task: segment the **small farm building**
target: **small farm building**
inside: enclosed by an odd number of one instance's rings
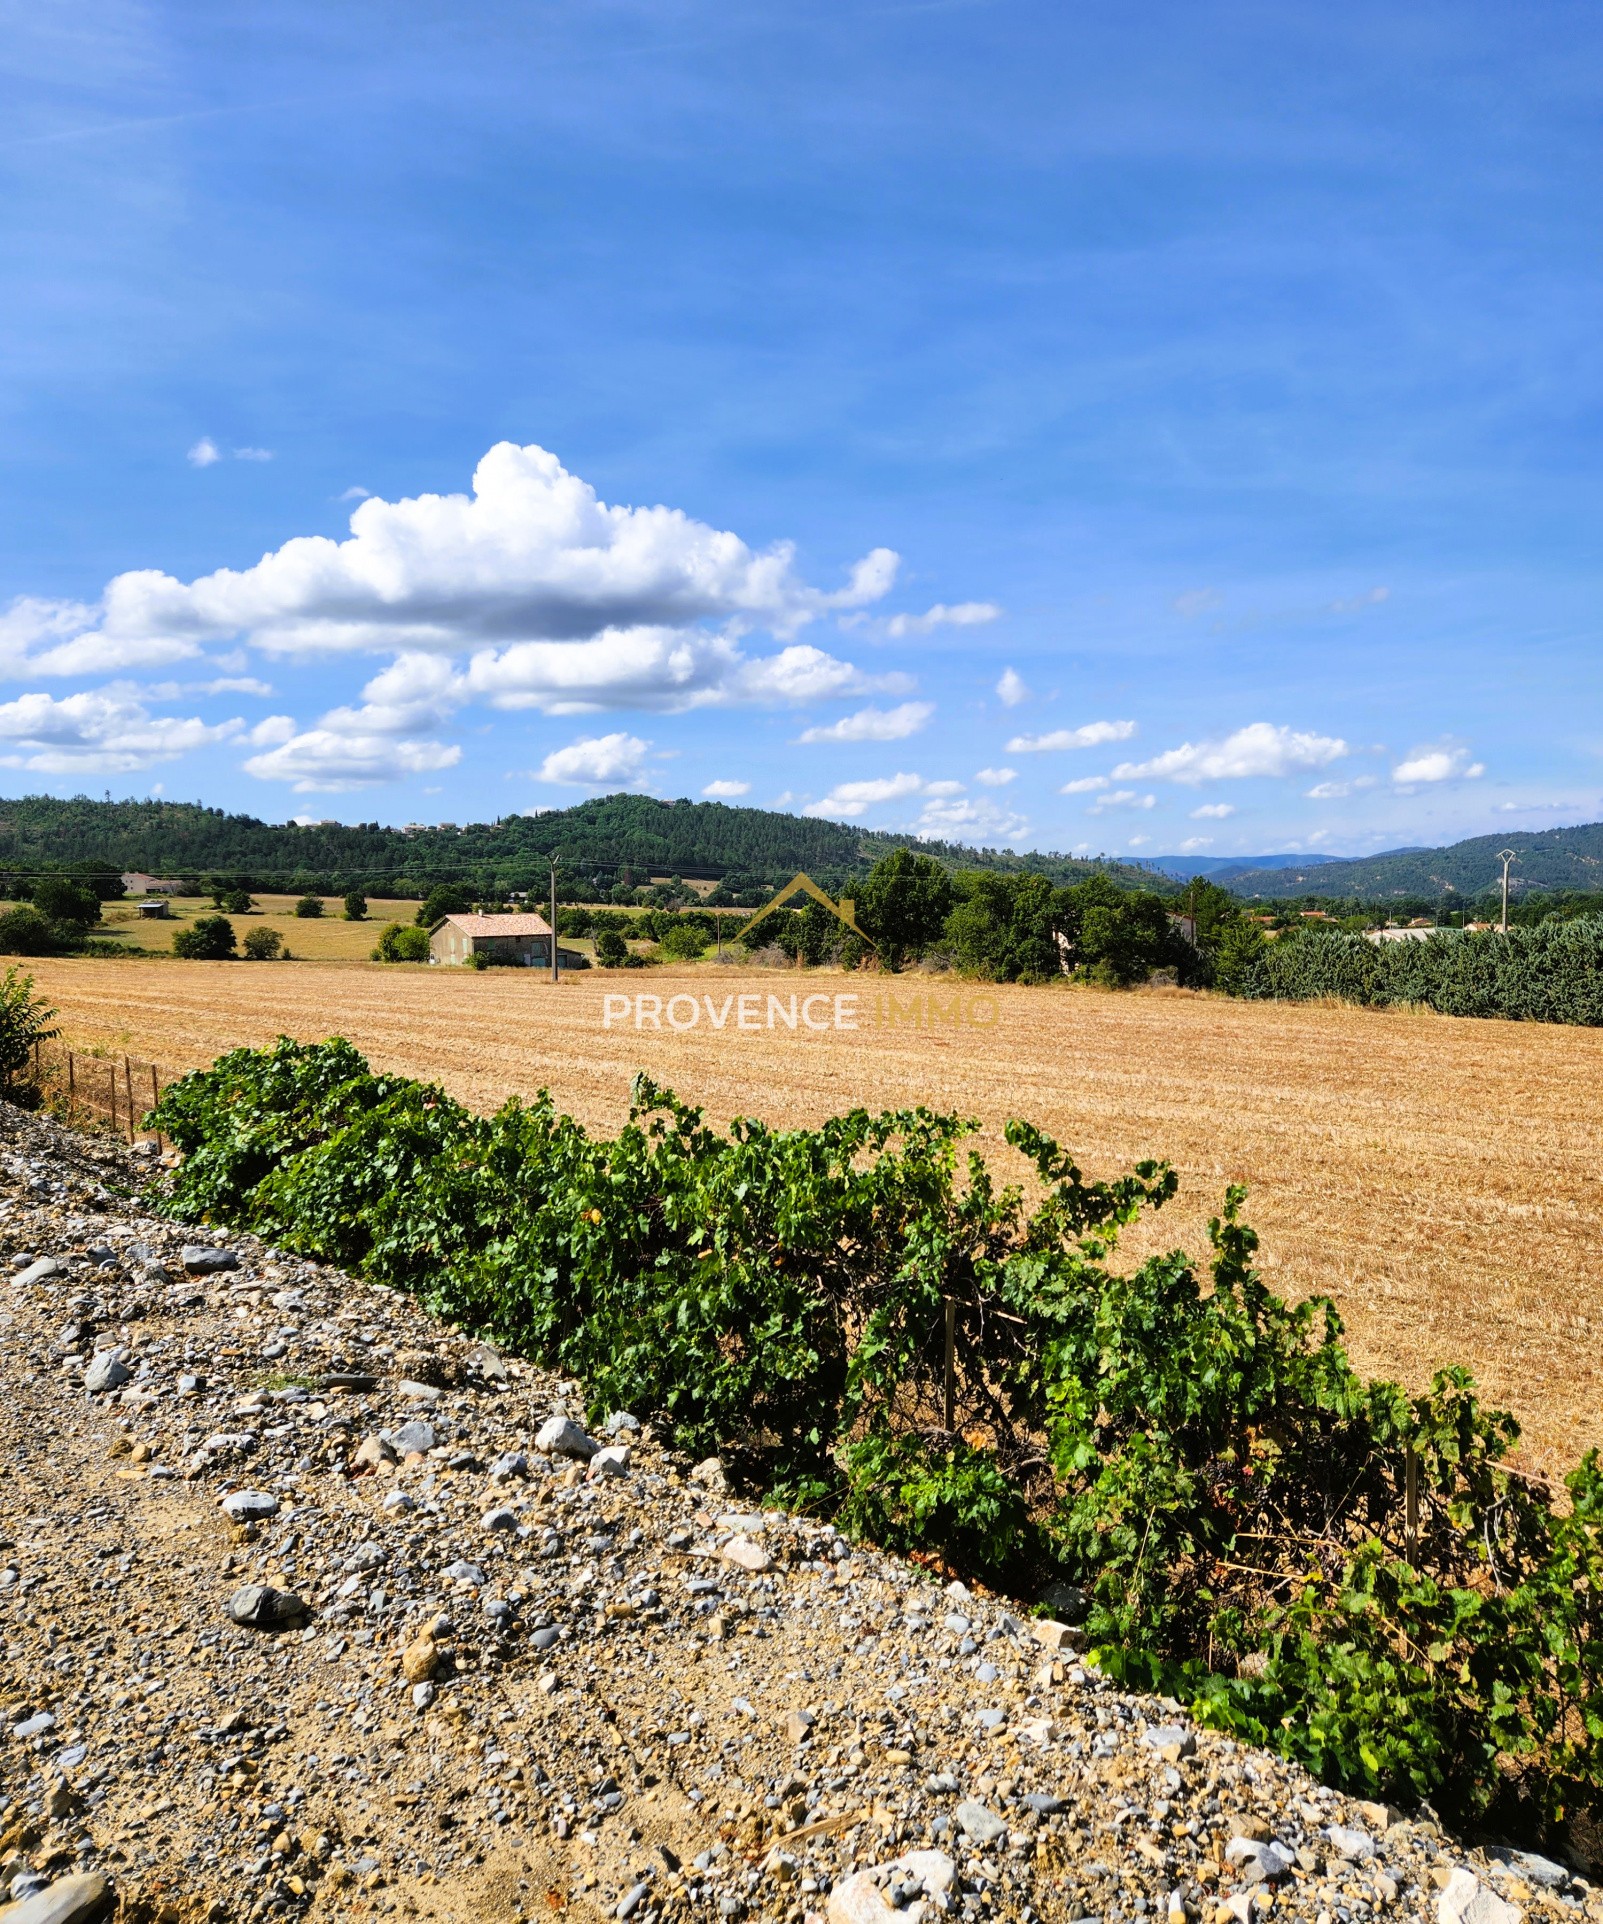
[[[138,902],[137,907],[138,916],[145,919],[170,919],[170,908],[168,900],[163,897],[154,897]]]
[[[552,931],[548,920],[536,913],[486,914],[461,913],[446,916],[430,929],[430,963],[463,966],[475,955],[494,965],[550,967]],[[578,951],[558,950],[558,963],[561,968],[584,968],[588,962]]]

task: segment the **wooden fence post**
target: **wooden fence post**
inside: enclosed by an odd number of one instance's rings
[[[1417,1562],[1419,1528],[1418,1455],[1411,1443],[1405,1450],[1405,1529],[1408,1560],[1411,1566]]]
[[[944,1428],[949,1433],[953,1431],[955,1424],[956,1382],[955,1351],[956,1301],[948,1296],[945,1302],[944,1383]]]
[[[67,1106],[69,1123],[73,1120],[75,1104],[75,1069],[73,1052],[69,1050],[67,1055],[68,1077],[68,1099]]]

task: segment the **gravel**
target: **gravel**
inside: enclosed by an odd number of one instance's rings
[[[109,1879],[125,1908],[175,1921],[364,1916],[785,1920],[784,1924],[998,1918],[1105,1924],[1371,1924],[1603,1923],[1603,1896],[1567,1865],[1517,1852],[1469,1849],[1428,1822],[1338,1796],[1281,1760],[1192,1725],[1179,1705],[1118,1691],[1079,1652],[1077,1594],[1057,1592],[1054,1621],[844,1542],[827,1523],[746,1508],[716,1458],[694,1465],[664,1446],[647,1411],[611,1413],[601,1445],[578,1423],[583,1391],[429,1320],[410,1300],[233,1233],[178,1230],[139,1200],[149,1161],[8,1109],[0,1114],[0,1339],[0,1644],[0,1894],[36,1907],[3,1918],[92,1917]]]

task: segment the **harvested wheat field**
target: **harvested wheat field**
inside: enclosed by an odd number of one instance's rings
[[[1468,1362],[1489,1398],[1514,1410],[1525,1427],[1528,1463],[1554,1471],[1603,1439],[1603,1310],[1597,1280],[1603,1195],[1603,1032],[1310,1005],[1243,1004],[1173,991],[1116,994],[1060,988],[970,991],[955,1023],[947,986],[810,972],[804,976],[711,965],[570,977],[557,989],[531,972],[86,960],[30,962],[39,985],[61,1009],[66,1041],[148,1055],[173,1071],[205,1063],[231,1045],[344,1033],[379,1066],[430,1078],[480,1108],[543,1086],[593,1130],[614,1132],[626,1113],[630,1076],[642,1067],[720,1120],[741,1112],[779,1123],[813,1123],[841,1107],[928,1103],[974,1114],[999,1173],[1019,1166],[999,1133],[1007,1116],[1031,1117],[1074,1149],[1089,1174],[1111,1174],[1144,1155],[1172,1160],[1183,1188],[1149,1240],[1202,1251],[1205,1222],[1227,1181],[1247,1183],[1266,1274],[1284,1294],[1330,1293],[1341,1307],[1360,1364],[1417,1385],[1440,1363]],[[770,994],[858,995],[858,1029],[836,1029],[832,1002],[810,1005],[818,1029],[710,1030],[706,1013],[683,1033],[602,1022],[604,995],[754,996],[760,1022]],[[906,1000],[899,1020],[884,998],[888,987]]]

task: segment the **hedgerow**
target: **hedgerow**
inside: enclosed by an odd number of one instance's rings
[[[1603,1024],[1603,918],[1594,917],[1498,932],[1436,931],[1428,940],[1372,943],[1360,935],[1309,931],[1257,946],[1248,966],[1236,966],[1221,986],[1248,997],[1294,1000],[1333,996],[1360,1004],[1422,1004],[1443,1013],[1596,1026]]]
[[[1050,1577],[1081,1586],[1097,1658],[1120,1679],[1183,1695],[1203,1719],[1296,1757],[1343,1788],[1436,1805],[1458,1819],[1517,1809],[1529,1830],[1553,1835],[1598,1806],[1603,1790],[1603,1467],[1589,1454],[1559,1502],[1508,1467],[1518,1425],[1480,1405],[1467,1372],[1444,1369],[1422,1396],[1355,1373],[1328,1300],[1286,1305],[1261,1282],[1238,1188],[1227,1191],[1203,1270],[1178,1250],[1123,1270],[1115,1262],[1121,1230],[1174,1196],[1174,1173],[1152,1161],[1111,1182],[1088,1182],[1062,1147],[1024,1121],[1006,1128],[1042,1199],[1032,1206],[964,1144],[975,1124],[920,1108],[873,1116],[859,1108],[806,1131],[738,1121],[720,1133],[669,1092],[638,1079],[629,1123],[614,1140],[593,1138],[543,1096],[483,1118],[419,1082],[374,1074],[346,1042],[237,1051],[171,1087],[151,1119],[184,1152],[166,1201],[179,1220],[224,1221],[410,1290],[437,1312],[584,1380],[594,1407],[650,1413],[687,1449],[720,1448],[777,1498],[834,1514],[844,1526],[1030,1596]],[[1418,1528],[1409,1530],[1404,1484],[1410,1454],[1417,1466]],[[957,1340],[948,1384],[945,1336],[949,1303]]]

